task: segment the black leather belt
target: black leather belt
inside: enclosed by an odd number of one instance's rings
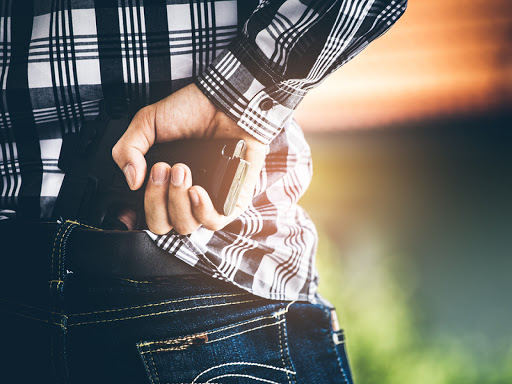
[[[54,262],[56,257],[62,257],[62,262],[66,269],[84,276],[102,278],[121,278],[144,279],[177,275],[201,274],[201,272],[156,246],[152,239],[144,231],[114,231],[96,230],[77,225],[60,226],[56,223],[44,223],[22,222],[14,220],[1,220],[0,225],[0,246],[1,262],[5,271],[10,271],[20,279],[46,279],[50,261]]]

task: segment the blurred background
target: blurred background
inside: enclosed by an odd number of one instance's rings
[[[320,292],[335,305],[347,338],[347,346],[356,382],[360,384],[512,383],[512,133],[512,3],[508,0],[411,0],[405,14],[392,29],[308,95],[295,114],[312,148],[314,167],[313,183],[301,202],[317,225],[320,237],[317,261],[320,272]]]

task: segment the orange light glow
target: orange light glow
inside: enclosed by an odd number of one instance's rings
[[[508,0],[452,0],[448,1],[430,0],[411,0],[405,14],[389,32],[375,42],[351,62],[338,70],[316,89],[310,92],[297,111],[296,117],[306,131],[372,128],[441,115],[446,115],[498,108],[502,108],[512,102],[512,3]]]

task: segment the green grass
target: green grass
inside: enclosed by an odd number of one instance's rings
[[[313,135],[308,138],[313,154],[314,176],[310,187],[300,202],[316,223],[320,237],[317,258],[321,294],[336,306],[341,325],[345,330],[349,357],[357,384],[511,384],[512,379],[512,307],[510,298],[512,261],[510,199],[512,195],[510,146],[503,133],[509,135],[510,119],[492,115],[424,122],[416,129]]]
[[[512,335],[504,335],[503,345],[494,347],[502,351],[495,360],[496,351],[488,356],[476,356],[468,348],[472,340],[458,340],[449,335],[429,335],[422,328],[421,320],[424,309],[418,306],[415,297],[415,276],[402,258],[383,254],[384,250],[370,239],[360,242],[366,244],[343,252],[321,229],[317,260],[320,276],[320,293],[336,306],[340,322],[345,331],[349,356],[356,383],[363,384],[508,384],[512,383]]]

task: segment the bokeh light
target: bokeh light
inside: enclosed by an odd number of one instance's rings
[[[357,383],[401,384],[435,384],[512,383],[512,308],[509,295],[512,290],[512,149],[512,2],[505,0],[411,0],[403,18],[387,33],[308,95],[295,115],[303,127],[312,149],[314,168],[313,182],[301,202],[316,223],[320,234],[317,262],[320,270],[320,292],[338,308],[338,315],[346,332],[349,353]]]
[[[306,131],[373,128],[436,116],[478,111],[487,111],[509,106],[512,100],[512,6],[509,0],[453,0],[449,1],[431,0],[412,0],[409,4],[405,15],[384,36],[374,42],[351,62],[336,72],[319,87],[311,92],[298,109],[296,116]]]

